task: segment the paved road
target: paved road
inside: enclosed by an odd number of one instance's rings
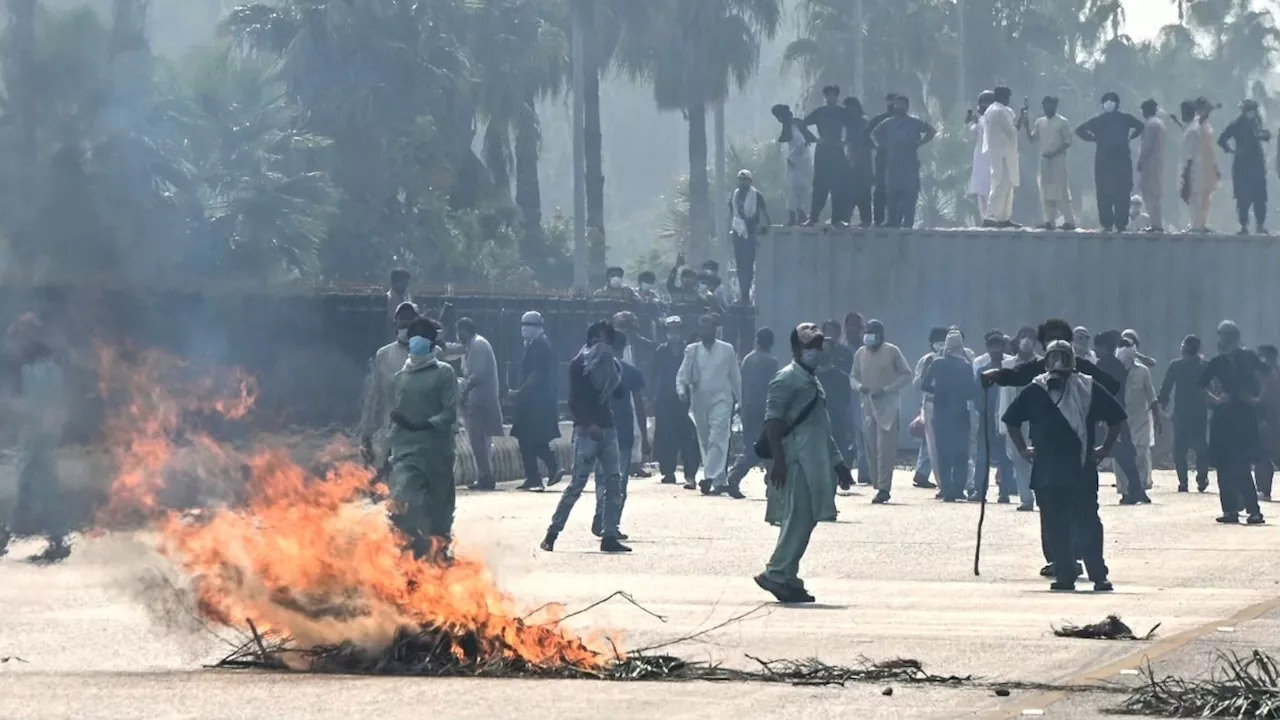
[[[936,673],[1056,684],[1133,679],[1120,673],[1150,657],[1159,671],[1198,672],[1217,648],[1280,648],[1280,590],[1275,560],[1278,528],[1220,527],[1213,523],[1216,495],[1174,495],[1172,477],[1159,474],[1154,505],[1120,509],[1109,490],[1105,497],[1106,546],[1117,593],[1050,594],[1036,572],[1041,563],[1035,515],[992,504],[988,510],[982,577],[971,574],[977,506],[936,504],[932,492],[913,489],[902,472],[893,505],[871,507],[866,490],[839,499],[840,522],[819,527],[802,570],[820,604],[809,608],[769,606],[755,616],[676,649],[683,655],[747,666],[746,654],[769,658],[818,657],[831,662],[912,657]],[[594,682],[438,680],[297,676],[206,671],[200,665],[219,656],[216,640],[182,630],[182,612],[161,606],[151,578],[162,564],[137,539],[110,537],[82,541],[79,553],[61,566],[41,570],[16,560],[36,547],[24,544],[0,562],[0,656],[22,657],[0,665],[0,718],[491,718],[530,714],[557,718],[750,717],[912,718],[1017,717],[1025,710],[1043,710],[1045,717],[1091,718],[1118,699],[1115,694],[1017,691],[1003,699],[984,688],[897,687],[890,698],[874,685],[814,689],[760,684],[610,684]],[[763,523],[763,489],[758,474],[748,481],[749,501],[708,498],[648,480],[633,480],[624,523],[636,552],[628,556],[600,555],[588,531],[592,500],[586,497],[553,555],[535,549],[558,495],[464,494],[460,499],[458,530],[463,541],[486,555],[502,584],[531,606],[554,600],[578,608],[620,589],[668,620],[665,624],[626,604],[610,604],[577,618],[578,626],[619,629],[633,648],[708,627],[769,600],[751,581],[772,548],[775,532]],[[1058,639],[1050,626],[1067,621],[1092,622],[1113,611],[1139,631],[1162,622],[1156,641],[1140,644]]]

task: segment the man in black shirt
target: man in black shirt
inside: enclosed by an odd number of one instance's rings
[[[845,137],[845,150],[850,166],[850,180],[847,185],[844,221],[851,223],[853,210],[857,208],[859,216],[859,225],[864,228],[871,226],[873,220],[871,195],[874,175],[871,153],[871,144],[866,134],[867,118],[858,97],[847,97],[842,101],[847,113],[847,123]]]
[[[1133,168],[1129,144],[1131,140],[1141,135],[1145,127],[1135,116],[1119,111],[1119,96],[1112,91],[1102,95],[1103,112],[1088,120],[1076,129],[1076,134],[1082,139],[1096,144],[1095,165],[1095,180],[1099,219],[1104,231],[1118,230],[1122,232],[1128,228],[1130,200],[1133,188]]]
[[[849,168],[843,145],[843,136],[848,123],[848,111],[839,105],[840,87],[832,85],[823,88],[824,105],[812,111],[801,123],[805,127],[817,126],[819,138],[814,153],[814,171],[813,192],[810,216],[804,224],[811,227],[817,223],[830,194],[832,202],[831,225],[836,226],[845,226],[842,187],[848,182]]]
[[[1269,132],[1262,127],[1256,101],[1248,98],[1241,103],[1241,114],[1224,129],[1218,139],[1218,145],[1227,153],[1233,155],[1232,168],[1233,188],[1242,235],[1248,233],[1249,210],[1252,206],[1258,234],[1265,234],[1267,192],[1265,166],[1262,142],[1269,140]]]
[[[1042,522],[1047,535],[1055,567],[1051,591],[1074,591],[1078,572],[1074,558],[1080,555],[1097,592],[1112,591],[1103,555],[1103,528],[1098,512],[1098,463],[1109,454],[1127,417],[1114,398],[1094,380],[1075,372],[1075,358],[1069,340],[1058,340],[1047,345],[1045,362],[1047,370],[1023,389],[1002,417],[1011,442],[1022,456],[1033,463],[1032,484],[1041,507]],[[1095,446],[1095,430],[1101,422],[1109,427],[1101,446]],[[1022,435],[1022,423],[1029,423],[1031,446]]]
[[[1220,354],[1209,362],[1198,384],[1205,390],[1208,403],[1213,409],[1210,425],[1209,447],[1217,472],[1222,516],[1216,520],[1224,524],[1238,524],[1241,507],[1248,512],[1247,523],[1253,525],[1264,523],[1251,473],[1252,462],[1260,453],[1258,407],[1260,403],[1261,382],[1265,369],[1256,353],[1242,347],[1239,328],[1232,321],[1224,320],[1218,327],[1218,346]]]
[[[1207,490],[1209,465],[1207,435],[1207,421],[1208,411],[1204,392],[1198,384],[1208,364],[1200,353],[1201,341],[1196,335],[1188,335],[1181,344],[1182,356],[1172,361],[1164,378],[1158,399],[1163,410],[1168,413],[1171,393],[1173,398],[1172,416],[1174,427],[1173,453],[1179,483],[1177,492],[1189,492],[1187,451],[1195,452],[1198,490],[1202,493]]]
[[[683,465],[687,488],[696,489],[696,476],[701,460],[695,428],[689,414],[689,402],[680,400],[677,389],[676,378],[687,344],[682,319],[673,315],[664,321],[667,341],[655,349],[651,382],[654,423],[653,451],[664,484],[677,484],[675,475],[678,459]]]
[[[883,148],[877,147],[874,154],[873,169],[873,183],[872,200],[874,225],[878,227],[883,225],[887,214],[888,200],[886,184],[887,160],[887,153]],[[864,142],[868,148],[874,145],[872,134],[878,125],[893,116],[893,110],[897,94],[889,92],[886,96],[886,111],[873,117],[867,122],[864,134]]]
[[[559,533],[563,531],[573,507],[580,496],[592,471],[596,469],[596,483],[603,483],[603,491],[597,494],[597,503],[604,506],[596,511],[601,517],[601,551],[611,553],[630,552],[630,548],[620,543],[618,527],[622,505],[621,490],[621,462],[611,400],[625,398],[626,388],[622,381],[623,367],[613,354],[615,331],[609,321],[599,321],[588,329],[586,344],[569,364],[569,409],[574,422],[573,445],[574,459],[572,480],[562,495],[541,546],[544,551],[552,552]]]

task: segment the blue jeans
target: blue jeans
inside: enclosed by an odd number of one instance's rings
[[[915,471],[916,477],[923,477],[927,480],[931,474],[932,469],[930,456],[928,452],[927,443],[922,440],[918,454]]]
[[[618,485],[619,506],[618,511],[618,521],[620,525],[620,517],[626,501],[631,456],[634,445],[634,437],[628,442],[618,441],[620,478]],[[603,508],[607,505],[605,476],[607,477],[599,458],[595,465],[595,485],[596,507],[595,516],[602,524],[603,520]]]
[[[985,442],[980,430],[977,440],[977,462],[974,466],[972,484],[978,497],[984,495],[988,487],[989,477],[980,477],[984,467],[989,471],[999,470],[1001,478],[998,492],[1002,498],[1012,496],[1017,490],[1017,480],[1010,457],[1004,444],[1004,439],[999,433],[993,417],[987,425],[988,436]],[[992,449],[990,458],[985,457],[988,446]]]
[[[602,517],[602,537],[616,538],[621,507],[620,487],[621,483],[619,448],[615,428],[603,428],[600,440],[595,440],[590,437],[585,427],[575,426],[573,433],[573,449],[574,453],[573,478],[562,494],[549,527],[549,532],[558,534],[563,531],[573,507],[579,498],[593,470],[599,462],[601,470],[597,478],[598,489],[597,504]]]

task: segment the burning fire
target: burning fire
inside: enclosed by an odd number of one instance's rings
[[[246,417],[257,394],[252,378],[238,372],[203,374],[189,381],[190,368],[175,358],[151,351],[130,359],[111,349],[100,349],[101,389],[111,408],[106,429],[118,472],[100,520],[105,527],[143,521],[158,532],[158,550],[191,580],[201,616],[226,626],[240,626],[249,620],[262,632],[291,638],[297,647],[310,648],[350,642],[375,653],[389,646],[398,633],[430,629],[466,639],[451,646],[458,661],[516,661],[539,667],[600,668],[612,658],[601,639],[584,640],[558,626],[552,617],[537,625],[520,620],[513,599],[498,589],[483,562],[461,554],[448,566],[419,561],[404,549],[406,540],[388,521],[386,504],[368,501],[371,472],[354,462],[317,458],[325,470],[313,471],[295,462],[284,448],[235,449],[198,429],[202,417],[215,422]],[[224,503],[195,514],[175,510],[167,495],[180,480],[223,495]]]

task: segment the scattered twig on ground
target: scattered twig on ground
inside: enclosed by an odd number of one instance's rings
[[[642,605],[628,593],[624,591],[615,591],[614,593],[583,608],[558,618],[549,621],[543,625],[556,625],[574,617],[579,616],[609,602],[615,598],[621,598],[645,613],[664,623],[667,622],[668,618],[652,611]],[[527,621],[540,612],[550,607],[557,606],[559,603],[546,603],[527,614],[520,620]]]
[[[15,662],[19,662],[25,664],[29,664],[28,661],[18,656],[0,656],[0,664],[8,663],[12,661]]]
[[[1109,615],[1104,621],[1082,626],[1067,625],[1053,629],[1054,634],[1059,637],[1064,637],[1088,639],[1145,641],[1153,637],[1160,624],[1156,624],[1144,636],[1137,636],[1128,625],[1115,615]]]
[[[1175,677],[1156,678],[1153,668],[1149,665],[1143,670],[1143,682],[1114,712],[1119,714],[1167,717],[1224,718],[1248,718],[1262,720],[1280,720],[1280,661],[1268,654],[1255,650],[1244,657],[1236,654],[1218,653],[1218,664],[1207,679],[1191,680]]]

